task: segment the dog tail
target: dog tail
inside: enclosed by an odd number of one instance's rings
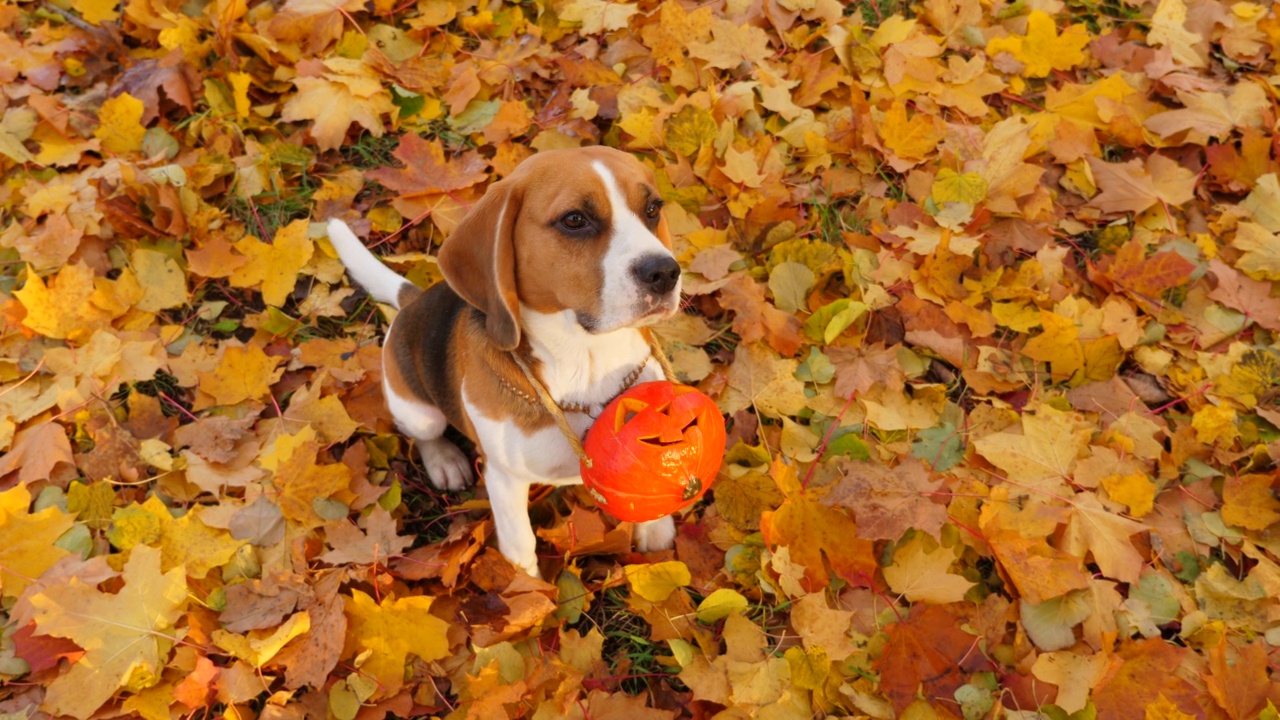
[[[329,240],[336,250],[351,277],[369,293],[376,301],[389,304],[398,309],[421,291],[407,279],[396,273],[380,261],[374,254],[370,252],[344,221],[335,218],[329,220],[327,228]]]

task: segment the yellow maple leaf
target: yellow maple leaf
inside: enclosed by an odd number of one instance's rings
[[[884,577],[893,591],[902,595],[912,602],[925,602],[939,604],[960,602],[974,583],[948,571],[956,559],[956,549],[942,547],[926,533],[917,532],[907,543],[900,545],[894,550],[893,563],[883,569]]]
[[[704,40],[710,35],[713,16],[712,8],[708,6],[701,7],[691,13],[685,10],[682,4],[675,0],[666,0],[661,6],[658,23],[645,26],[641,32],[641,37],[651,50],[655,61],[666,66],[678,66],[684,58],[684,53],[691,42]]]
[[[572,0],[561,8],[558,16],[564,21],[581,23],[581,31],[585,34],[596,34],[606,31],[615,31],[627,27],[630,18],[640,11],[637,5],[603,0]]]
[[[137,692],[158,682],[177,637],[172,627],[183,614],[188,595],[184,568],[178,567],[164,574],[160,572],[160,550],[143,545],[134,548],[123,568],[124,587],[116,594],[101,593],[95,587],[74,581],[49,587],[31,598],[37,634],[71,639],[86,653],[49,684],[41,709],[53,715],[68,715],[85,720],[113,696],[121,687]]]
[[[725,152],[725,165],[721,168],[725,175],[735,182],[739,183],[752,188],[759,188],[767,176],[760,172],[754,153],[750,150],[744,151],[739,151],[733,148],[728,148]]]
[[[291,396],[285,418],[307,422],[317,431],[326,444],[342,442],[351,436],[359,426],[349,415],[340,399],[335,395],[327,395],[321,398],[321,387],[325,376],[323,371],[312,385],[300,389]]]
[[[1237,425],[1237,414],[1234,408],[1225,406],[1205,405],[1196,411],[1192,419],[1192,426],[1196,433],[1196,438],[1199,442],[1226,447],[1233,446],[1235,439],[1241,434]]]
[[[63,512],[56,506],[48,507],[34,513],[28,512],[32,498],[25,484],[20,484],[0,494],[0,597],[16,598],[35,580],[68,552],[53,543],[75,523],[75,518]]]
[[[682,561],[667,561],[650,564],[636,564],[623,566],[624,572],[633,592],[651,602],[662,602],[678,588],[689,585],[692,581],[689,569]]]
[[[882,122],[877,128],[884,146],[902,159],[915,161],[922,160],[936,149],[943,136],[943,130],[937,118],[927,113],[920,112],[908,119],[905,102],[897,99],[886,113]]]
[[[122,550],[130,550],[137,547],[157,546],[161,549],[162,572],[183,565],[188,576],[201,580],[212,570],[226,564],[244,542],[234,539],[226,530],[207,526],[199,518],[203,510],[195,509],[175,519],[169,509],[160,499],[153,495],[140,505],[135,504],[115,510],[107,536],[113,545]]]
[[[1269,475],[1256,473],[1230,477],[1224,481],[1223,492],[1224,503],[1221,512],[1223,521],[1230,525],[1252,530],[1264,530],[1280,520],[1280,505],[1271,489],[1273,478]]]
[[[428,613],[434,598],[423,596],[396,598],[385,596],[380,603],[359,590],[353,590],[350,598],[344,597],[346,614],[348,621],[344,657],[366,650],[371,652],[360,669],[379,684],[371,699],[395,695],[402,686],[406,660],[411,654],[427,662],[440,659],[449,655],[448,623]]]
[[[1109,511],[1104,507],[1096,494],[1084,492],[1073,497],[1073,514],[1064,537],[1065,551],[1074,556],[1084,558],[1087,551],[1091,555],[1104,576],[1128,583],[1137,583],[1145,560],[1129,539],[1131,535],[1148,530],[1147,526]]]
[[[232,405],[249,400],[257,400],[270,392],[270,385],[277,381],[283,373],[283,368],[278,367],[285,358],[267,356],[261,348],[252,345],[247,347],[231,346],[227,347],[218,365],[213,371],[198,373],[198,389],[210,399],[201,398],[197,400],[195,410],[218,405]]]
[[[1034,413],[1023,413],[1022,418],[1022,434],[1002,431],[978,439],[974,445],[976,451],[1005,472],[1009,479],[1021,485],[1011,491],[1016,495],[1027,495],[1029,488],[1058,493],[1067,491],[1065,480],[1070,477],[1079,453],[1088,443],[1092,430],[1074,414],[1057,410],[1047,405],[1034,406]]]
[[[118,9],[119,4],[118,0],[73,0],[72,7],[81,14],[82,18],[87,22],[96,25],[100,25],[105,22],[115,22],[120,16]]]
[[[357,123],[377,138],[385,134],[382,116],[397,112],[389,93],[378,78],[361,61],[342,58],[330,58],[324,62],[333,72],[325,73],[323,77],[304,76],[293,79],[299,93],[286,102],[281,113],[281,119],[285,121],[314,120],[311,132],[320,150],[330,150],[340,147],[351,123]]]
[[[1232,245],[1245,252],[1236,263],[1236,267],[1250,277],[1257,280],[1280,280],[1280,238],[1259,224],[1248,222],[1240,222]]]
[[[769,35],[764,30],[751,25],[741,24],[718,18],[711,25],[712,40],[708,42],[692,42],[688,44],[689,53],[694,57],[705,60],[710,67],[722,69],[732,69],[745,62],[754,65],[762,64],[773,54],[769,47]]]
[[[297,447],[279,467],[276,472],[277,483],[282,486],[277,501],[285,517],[308,527],[317,527],[325,521],[314,511],[314,500],[328,498],[349,486],[351,477],[350,469],[342,463],[317,464],[316,459],[320,445],[310,442]]]
[[[1044,331],[1027,342],[1022,351],[1024,355],[1040,362],[1050,362],[1052,380],[1059,382],[1068,380],[1084,367],[1085,357],[1083,349],[1078,339],[1078,329],[1074,320],[1061,316],[1049,311],[1041,311],[1041,321]]]
[[[143,102],[127,93],[123,93],[104,102],[99,112],[100,126],[94,131],[94,136],[100,140],[103,148],[116,153],[126,153],[139,150],[146,131],[141,122],[145,108]]]
[[[948,168],[943,168],[935,178],[931,191],[931,196],[935,203],[940,205],[947,202],[956,202],[976,205],[985,199],[988,187],[987,181],[978,173],[960,173]]]
[[[13,293],[26,309],[27,315],[22,321],[23,325],[35,332],[50,338],[71,340],[76,342],[86,340],[98,330],[107,327],[114,315],[93,302],[97,292],[94,272],[87,264],[75,263],[62,268],[48,285],[29,267],[26,285]]]
[[[1040,10],[1033,10],[1027,18],[1027,35],[994,38],[988,42],[986,50],[991,58],[1002,52],[1007,52],[1025,65],[1024,76],[1030,78],[1040,78],[1048,76],[1052,70],[1068,70],[1085,61],[1083,50],[1092,37],[1084,24],[1076,24],[1067,28],[1059,35],[1052,17]]]
[[[1156,47],[1165,47],[1169,49],[1175,62],[1190,68],[1202,68],[1206,66],[1208,46],[1203,37],[1186,29],[1188,10],[1184,0],[1161,0],[1152,16],[1151,29],[1147,37],[1147,43]]]
[[[194,579],[202,579],[211,571],[221,567],[229,561],[244,542],[233,538],[226,529],[209,527],[200,518],[202,511],[193,510],[174,520],[165,508],[161,519],[161,536],[162,568],[185,566],[187,575]],[[163,509],[163,505],[154,495],[147,500],[148,505],[153,501]]]
[[[314,243],[306,236],[308,221],[300,218],[278,231],[272,244],[264,243],[253,237],[245,237],[233,246],[249,260],[231,273],[230,282],[234,287],[248,288],[261,285],[263,300],[266,304],[279,307],[283,304],[296,284],[299,272],[311,258],[314,252]]]
[[[1131,473],[1126,475],[1112,474],[1102,479],[1101,483],[1112,500],[1124,504],[1129,507],[1131,516],[1142,517],[1152,510],[1156,487],[1145,473]]]

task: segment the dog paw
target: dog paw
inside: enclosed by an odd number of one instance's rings
[[[653,521],[637,523],[634,530],[634,534],[636,549],[642,552],[646,552],[669,549],[673,547],[676,534],[676,530],[673,518],[669,516]]]
[[[466,455],[451,441],[441,438],[419,442],[419,452],[430,480],[437,489],[455,491],[464,489],[471,484],[473,479],[472,466]]]

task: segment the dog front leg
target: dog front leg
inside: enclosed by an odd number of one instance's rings
[[[669,515],[652,521],[636,523],[634,533],[636,549],[642,552],[647,552],[673,548],[676,532],[673,517]]]
[[[485,470],[485,482],[489,495],[497,534],[499,550],[508,560],[534,577],[540,578],[535,551],[536,541],[528,513],[528,495],[531,483],[518,479],[510,473],[492,465]]]

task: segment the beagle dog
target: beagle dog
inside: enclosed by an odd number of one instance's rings
[[[383,390],[399,430],[414,439],[431,480],[439,489],[460,490],[472,481],[472,467],[464,453],[442,434],[451,424],[476,443],[485,462],[485,478],[502,554],[532,575],[538,576],[535,539],[528,514],[529,486],[580,484],[579,459],[513,358],[517,356],[534,372],[581,438],[608,401],[634,383],[663,379],[664,373],[652,352],[644,327],[676,313],[680,301],[681,271],[671,251],[671,242],[653,172],[629,154],[603,147],[543,151],[522,162],[507,178],[493,184],[444,243],[437,259],[446,281],[423,291],[382,264],[341,220],[329,220],[328,235],[350,275],[376,299],[399,309],[383,343]],[[635,526],[638,550],[669,549],[676,535],[673,520],[668,517]]]

